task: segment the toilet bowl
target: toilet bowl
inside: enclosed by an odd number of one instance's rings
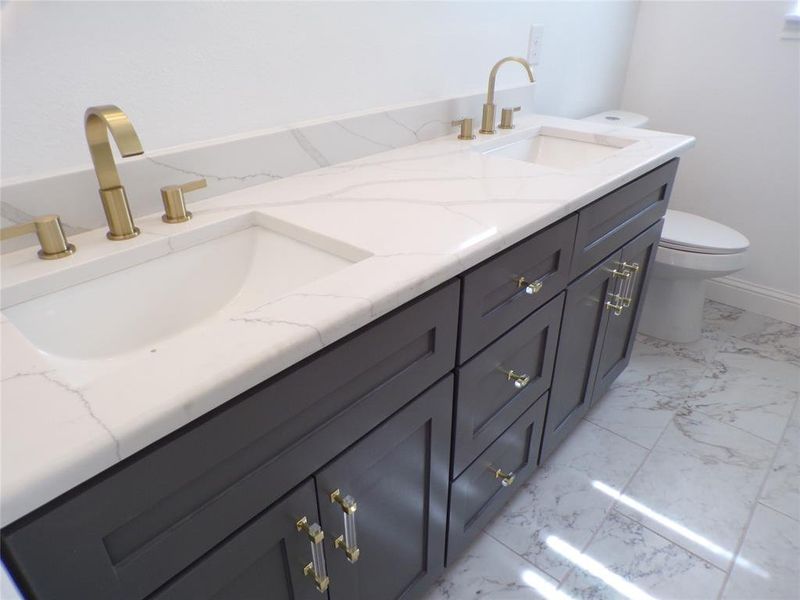
[[[639,326],[639,332],[665,340],[680,343],[689,343],[701,337],[706,280],[731,274],[745,267],[749,242],[744,235],[724,225],[702,217],[680,211],[667,209],[662,237],[652,269],[644,307]]]
[[[661,239],[652,269],[644,306],[639,325],[639,332],[668,341],[686,343],[698,340],[702,333],[703,308],[705,299],[705,284],[708,279],[731,274],[745,267],[749,240],[738,231],[709,219],[681,211],[667,209]],[[648,118],[636,113],[614,110],[590,116],[586,120],[630,127],[641,127],[647,124]]]

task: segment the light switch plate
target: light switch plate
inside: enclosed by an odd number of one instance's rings
[[[530,28],[527,58],[528,62],[532,65],[538,65],[540,61],[543,37],[544,33],[544,25],[532,25]]]

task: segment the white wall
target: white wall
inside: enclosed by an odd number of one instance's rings
[[[651,116],[651,128],[696,135],[698,145],[683,158],[671,202],[673,207],[693,212],[732,226],[747,235],[752,244],[750,265],[726,285],[742,288],[729,300],[748,302],[743,293],[764,294],[794,302],[800,292],[800,80],[800,41],[780,39],[785,14],[795,2],[668,2],[647,1],[640,6],[623,98],[623,107]],[[712,295],[722,293],[717,283],[710,290]]]
[[[635,2],[500,2],[358,3],[148,2],[6,2],[2,9],[2,90],[0,98],[2,125],[2,175],[4,182],[86,167],[89,163],[82,127],[82,111],[92,104],[117,103],[131,116],[147,152],[299,121],[427,99],[458,96],[485,88],[490,66],[503,55],[526,53],[530,24],[546,25],[535,105],[525,109],[560,115],[577,116],[618,105],[636,13]],[[523,70],[512,64],[500,76],[499,85],[525,82]]]

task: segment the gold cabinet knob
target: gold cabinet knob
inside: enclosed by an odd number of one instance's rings
[[[323,546],[324,532],[318,523],[309,524],[308,518],[304,516],[297,521],[295,525],[298,532],[305,533],[310,544],[311,556],[311,561],[304,566],[303,571],[304,575],[313,579],[317,590],[321,593],[325,592],[329,586],[330,581],[328,576]]]
[[[529,282],[524,276],[520,276],[514,280],[518,288],[525,288],[525,293],[529,295],[535,294],[541,291],[543,287],[543,282],[539,279]]]
[[[184,193],[193,191],[207,187],[207,182],[205,178],[182,184],[164,186],[160,189],[165,212],[162,216],[162,220],[167,223],[180,223],[188,221],[192,218],[192,213],[186,209]]]
[[[514,129],[513,118],[513,114],[520,111],[522,107],[518,106],[511,108],[503,108],[501,112],[501,123],[497,126],[501,129]]]
[[[451,122],[452,126],[460,126],[460,132],[457,139],[466,140],[474,140],[476,137],[473,131],[473,118],[466,117],[459,120],[455,120]]]
[[[512,472],[506,472],[499,468],[491,467],[490,468],[494,473],[495,479],[500,481],[501,485],[504,487],[509,487],[514,483],[515,479],[515,474]]]
[[[500,369],[507,377],[507,381],[513,381],[514,385],[517,389],[521,389],[525,387],[529,384],[531,379],[530,375],[522,373],[518,373],[513,370]]]
[[[38,253],[39,258],[49,260],[67,257],[75,253],[76,247],[67,241],[60,219],[57,215],[47,215],[37,217],[31,222],[0,229],[0,241],[32,233],[37,235],[40,246]]]

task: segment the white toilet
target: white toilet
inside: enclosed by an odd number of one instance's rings
[[[709,219],[681,211],[667,209],[662,236],[654,263],[639,329],[642,333],[673,342],[686,343],[698,340],[701,336],[706,280],[731,274],[745,267],[749,240],[738,231]],[[649,120],[642,115],[621,111],[608,111],[587,117],[588,120],[631,127],[643,127]]]

